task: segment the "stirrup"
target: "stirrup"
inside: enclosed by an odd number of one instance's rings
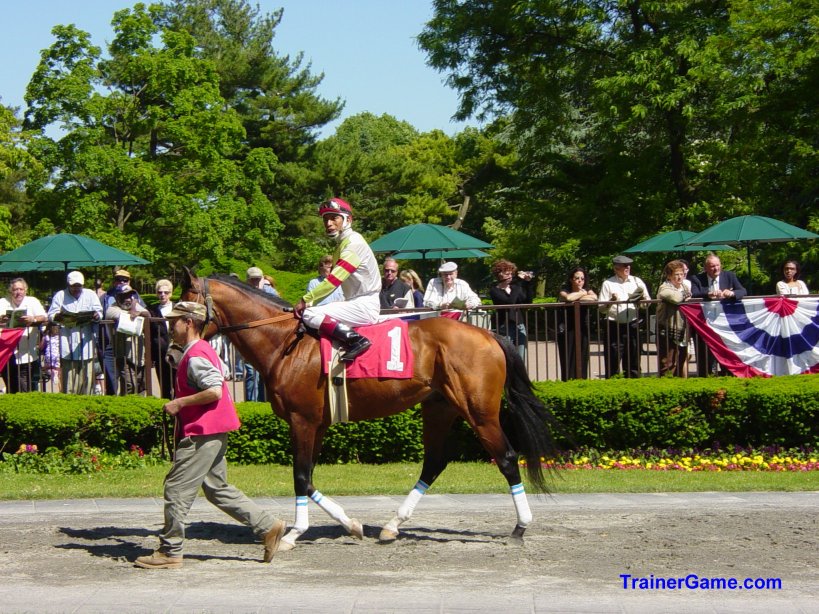
[[[340,355],[339,359],[341,362],[348,363],[352,362],[360,355],[367,351],[371,347],[371,342],[365,336],[360,339],[344,351],[344,353]]]

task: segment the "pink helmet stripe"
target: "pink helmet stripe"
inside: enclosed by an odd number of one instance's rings
[[[320,216],[323,216],[327,214],[344,215],[352,216],[352,208],[347,202],[339,198],[333,198],[321,204],[318,211]]]

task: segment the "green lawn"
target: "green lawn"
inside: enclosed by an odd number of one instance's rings
[[[552,493],[622,492],[626,493],[715,491],[819,491],[819,471],[803,472],[699,472],[627,470],[554,471],[550,480]],[[43,499],[159,497],[162,493],[162,484],[167,465],[134,470],[123,470],[87,475],[64,476],[21,474],[0,474],[0,500]],[[315,470],[315,483],[326,495],[404,495],[413,486],[420,472],[420,464],[397,464],[381,465],[320,465]],[[508,488],[495,466],[483,463],[452,463],[430,490],[431,494],[458,493],[506,493]],[[247,466],[231,465],[228,479],[252,497],[292,496],[292,469],[287,466]]]

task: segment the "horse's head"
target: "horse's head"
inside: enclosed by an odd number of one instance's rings
[[[188,267],[183,267],[184,273],[181,284],[182,291],[180,297],[180,301],[191,301],[206,305],[207,311],[207,323],[203,331],[203,338],[209,339],[217,333],[220,325],[217,319],[212,300],[207,293],[206,280],[198,278]]]
[[[279,320],[290,320],[292,316],[283,315],[287,311],[292,311],[290,304],[281,298],[275,297],[229,276],[217,275],[206,278],[199,278],[185,266],[181,285],[182,291],[180,300],[197,302],[206,306],[208,315],[208,322],[203,335],[207,339],[219,332],[242,329],[261,323],[267,315],[280,314]]]

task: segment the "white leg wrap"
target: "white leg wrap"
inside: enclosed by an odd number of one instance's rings
[[[400,525],[411,517],[415,507],[429,488],[427,484],[419,480],[399,507],[396,516],[385,525],[384,529],[397,533]]]
[[[291,546],[295,546],[295,542],[309,527],[308,497],[304,496],[296,497],[295,522],[291,529],[281,540],[287,543]]]
[[[351,527],[351,520],[346,514],[342,507],[330,498],[323,495],[318,491],[316,489],[310,497],[315,503],[333,519],[338,522],[349,531]]]
[[[510,491],[512,495],[517,515],[517,525],[525,529],[532,520],[532,515],[522,483],[520,483],[511,487]]]

